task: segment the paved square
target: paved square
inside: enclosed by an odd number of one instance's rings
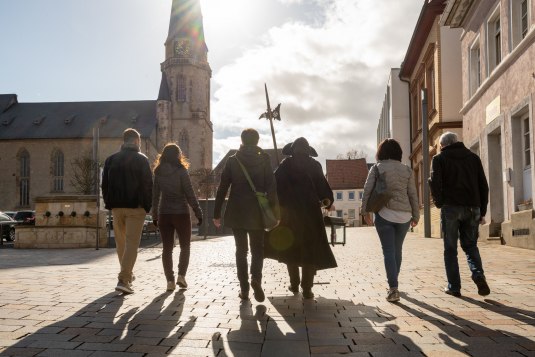
[[[295,296],[287,290],[288,280],[285,266],[271,260],[265,260],[263,283],[267,298],[261,305],[255,301],[239,302],[234,259],[234,242],[231,236],[192,242],[191,261],[187,277],[190,289],[165,293],[166,283],[161,264],[161,247],[141,248],[135,268],[134,295],[122,296],[114,291],[119,264],[114,249],[38,250],[0,249],[0,356],[292,356],[468,356],[535,356],[535,251],[496,245],[479,245],[491,292],[487,298],[479,297],[469,275],[464,255],[459,248],[463,298],[456,298],[444,294],[445,279],[441,239],[424,239],[410,232],[406,240],[400,281],[401,301],[396,304],[386,302],[386,281],[379,241],[373,228],[348,228],[346,246],[337,245],[333,248],[339,268],[318,272],[315,281],[315,300],[303,300],[300,294]],[[177,264],[177,250],[174,255]]]

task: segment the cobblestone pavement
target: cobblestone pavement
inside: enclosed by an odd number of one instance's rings
[[[0,356],[237,356],[332,356],[341,354],[355,356],[535,356],[535,251],[496,245],[481,245],[481,253],[492,293],[486,298],[478,297],[461,250],[459,257],[463,282],[462,299],[442,293],[445,284],[441,239],[423,239],[410,232],[404,247],[404,258],[400,279],[401,301],[396,304],[385,302],[386,282],[380,247],[374,228],[349,228],[347,245],[333,247],[340,268],[319,272],[315,280],[315,300],[307,300],[286,290],[288,282],[285,266],[266,259],[263,284],[268,298],[263,304],[255,301],[239,302],[234,259],[234,243],[231,236],[192,242],[192,260],[187,277],[190,289],[165,293],[166,284],[161,265],[161,251],[159,247],[141,248],[135,270],[134,295],[122,296],[114,291],[118,268],[114,249],[39,250],[0,249]]]

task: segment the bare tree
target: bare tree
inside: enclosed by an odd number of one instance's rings
[[[194,190],[199,196],[199,198],[207,199],[214,196],[214,187],[215,189],[214,175],[212,170],[208,168],[201,168],[191,172],[192,184]]]
[[[95,163],[90,154],[84,154],[71,161],[72,172],[73,172],[70,182],[75,189],[77,193],[88,195],[94,193],[97,180],[95,173],[97,163]]]
[[[364,150],[360,150],[355,148],[348,150],[345,154],[341,154],[337,155],[336,159],[341,160],[345,159],[352,160],[362,158],[367,159],[367,155]]]

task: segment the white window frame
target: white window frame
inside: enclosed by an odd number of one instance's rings
[[[363,191],[359,191],[358,194],[359,192],[359,200],[362,201],[363,193]]]
[[[481,84],[481,53],[480,38],[478,35],[469,48],[468,52],[469,62],[469,90],[470,96],[474,95]]]
[[[522,142],[523,158],[523,162],[522,160],[524,170],[531,168],[531,151],[530,128],[530,120],[529,113],[527,113],[521,118],[522,136]]]
[[[343,217],[343,210],[336,210],[336,217]]]
[[[503,55],[503,36],[502,32],[503,28],[500,13],[500,5],[498,5],[492,14],[489,18],[487,22],[487,75],[489,76],[501,62]],[[496,26],[497,22],[500,24],[498,32]]]
[[[343,199],[343,192],[339,191],[336,191],[335,196],[335,200],[338,201],[342,201]],[[338,198],[339,196],[340,194],[340,198]]]
[[[356,210],[354,209],[348,209],[348,219],[355,219],[356,217]]]
[[[348,194],[348,199],[349,201],[353,201],[357,198],[354,197],[356,197],[355,195],[355,191],[349,191]],[[351,198],[351,194],[353,194],[353,198]]]
[[[510,35],[509,48],[511,51],[518,46],[527,35],[528,31],[529,32],[531,20],[531,0],[510,0],[510,8],[509,21]],[[522,13],[522,5],[525,1],[526,5],[526,13]],[[523,28],[524,19],[525,21],[525,27]]]

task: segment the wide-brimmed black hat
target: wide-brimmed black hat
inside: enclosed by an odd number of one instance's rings
[[[317,157],[318,155],[315,149],[309,145],[308,141],[304,137],[300,137],[293,142],[285,145],[282,150],[283,155],[291,156],[295,153],[308,153],[308,155],[313,157]]]

